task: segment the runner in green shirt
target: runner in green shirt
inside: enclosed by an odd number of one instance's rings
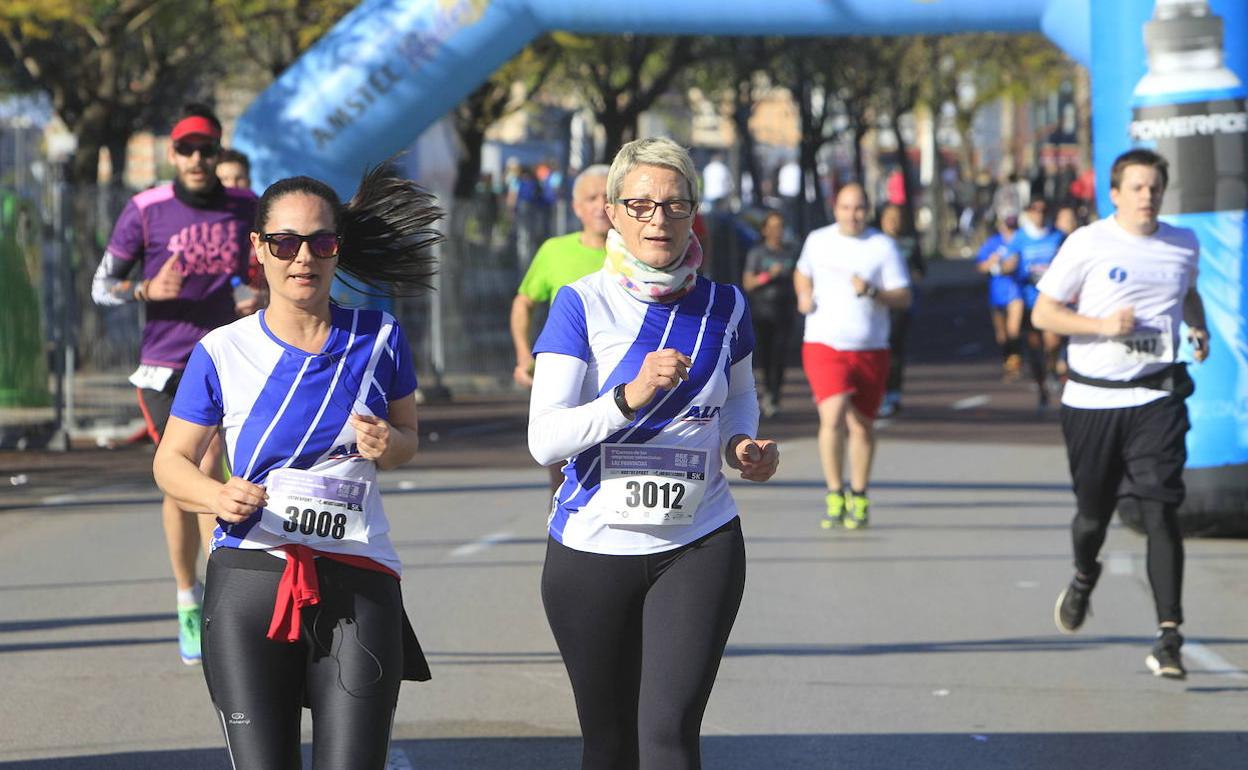
[[[605,240],[587,230],[549,238],[540,247],[519,287],[517,298],[528,298],[526,309],[530,314],[535,304],[549,304],[559,288],[600,269],[603,265],[605,250],[600,246],[585,246],[585,240]]]
[[[533,363],[530,328],[534,310],[539,303],[548,305],[559,288],[600,269],[605,257],[605,240],[610,224],[605,212],[607,166],[594,164],[579,174],[573,186],[573,211],[582,224],[582,231],[548,239],[542,245],[533,259],[513,301],[510,318],[511,333],[516,354],[515,380],[520,386],[531,387]]]
[[[573,185],[572,208],[583,229],[579,232],[551,238],[544,242],[535,255],[513,301],[510,317],[510,328],[516,355],[516,364],[513,374],[515,381],[523,387],[531,387],[534,361],[531,348],[533,336],[530,329],[534,310],[539,303],[548,304],[560,288],[602,268],[605,257],[605,239],[611,224],[606,214],[606,181],[608,165],[590,165],[578,175]],[[561,464],[550,466],[552,495],[562,481]]]

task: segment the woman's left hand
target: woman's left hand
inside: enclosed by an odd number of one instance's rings
[[[779,455],[778,445],[773,440],[744,438],[731,449],[736,462],[735,466],[740,470],[742,479],[759,482],[764,482],[770,479],[778,469]]]
[[[356,444],[360,455],[369,460],[378,461],[390,446],[391,438],[391,427],[387,421],[376,416],[353,414],[350,419],[351,423],[357,434]]]

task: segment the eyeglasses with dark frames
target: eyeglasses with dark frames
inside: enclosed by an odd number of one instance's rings
[[[305,235],[294,233],[280,232],[282,233],[261,233],[258,238],[268,244],[269,253],[278,259],[289,260],[296,257],[303,243],[306,242],[312,255],[320,259],[330,259],[338,256],[341,236],[332,232],[321,232]]]
[[[185,157],[191,157],[197,150],[203,158],[215,158],[220,152],[221,148],[219,144],[213,143],[206,143],[184,142],[179,141],[174,143],[173,147],[176,154]]]
[[[674,219],[685,219],[691,217],[694,212],[694,202],[690,199],[673,199],[665,201],[657,201],[646,198],[619,199],[618,203],[624,205],[627,213],[632,217],[640,221],[647,221],[651,219],[658,207],[662,206],[666,217]]]

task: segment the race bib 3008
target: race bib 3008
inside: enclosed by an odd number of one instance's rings
[[[368,513],[366,506],[370,485],[369,481],[331,477],[296,469],[284,468],[269,472],[266,483],[268,502],[262,513],[260,528],[288,540],[310,546],[345,541],[368,542]]]

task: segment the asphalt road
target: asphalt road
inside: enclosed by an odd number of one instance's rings
[[[1189,541],[1187,682],[1154,679],[1144,665],[1153,618],[1138,535],[1116,527],[1106,547],[1107,574],[1094,598],[1094,615],[1081,636],[1059,636],[1052,623],[1052,599],[1068,577],[1067,519],[1070,503],[1060,447],[892,440],[880,447],[872,527],[861,533],[823,532],[816,525],[822,494],[814,448],[808,439],[783,442],[783,473],[770,485],[736,485],[750,553],[747,593],[704,725],[707,768],[1225,768],[1241,766],[1248,744],[1248,617],[1248,542]],[[14,510],[0,517],[0,725],[0,768],[204,768],[228,766],[200,673],[179,663],[155,495],[139,502]],[[433,682],[404,685],[395,727],[394,768],[575,768],[578,749],[572,697],[540,606],[538,587],[544,544],[544,475],[538,469],[432,470],[413,468],[389,474],[387,502],[405,569],[405,600],[434,670]]]
[[[782,471],[769,485],[735,484],[749,552],[747,591],[704,723],[704,765],[709,768],[1098,768],[1230,768],[1246,766],[1248,732],[1248,540],[1188,541],[1185,655],[1191,674],[1183,683],[1153,678],[1144,666],[1154,623],[1140,537],[1116,525],[1105,547],[1106,575],[1093,598],[1094,615],[1079,636],[1058,635],[1052,620],[1053,600],[1070,575],[1068,522],[1072,499],[1055,419],[1038,413],[1027,387],[999,383],[977,293],[953,291],[937,296],[920,315],[905,408],[883,428],[873,491],[873,523],[865,532],[824,532],[816,525],[823,498],[808,395],[797,371],[790,379],[782,414],[761,431],[782,439]],[[61,454],[0,454],[0,482],[24,474],[26,482],[0,490],[0,768],[185,769],[229,767],[200,671],[177,660],[172,594],[146,448]],[[387,505],[404,569],[405,602],[434,670],[431,683],[404,685],[395,724],[391,766],[397,770],[575,768],[580,750],[570,689],[541,609],[538,587],[545,542],[545,475],[524,453],[524,395],[500,393],[422,408],[423,451],[409,467],[385,475]]]

